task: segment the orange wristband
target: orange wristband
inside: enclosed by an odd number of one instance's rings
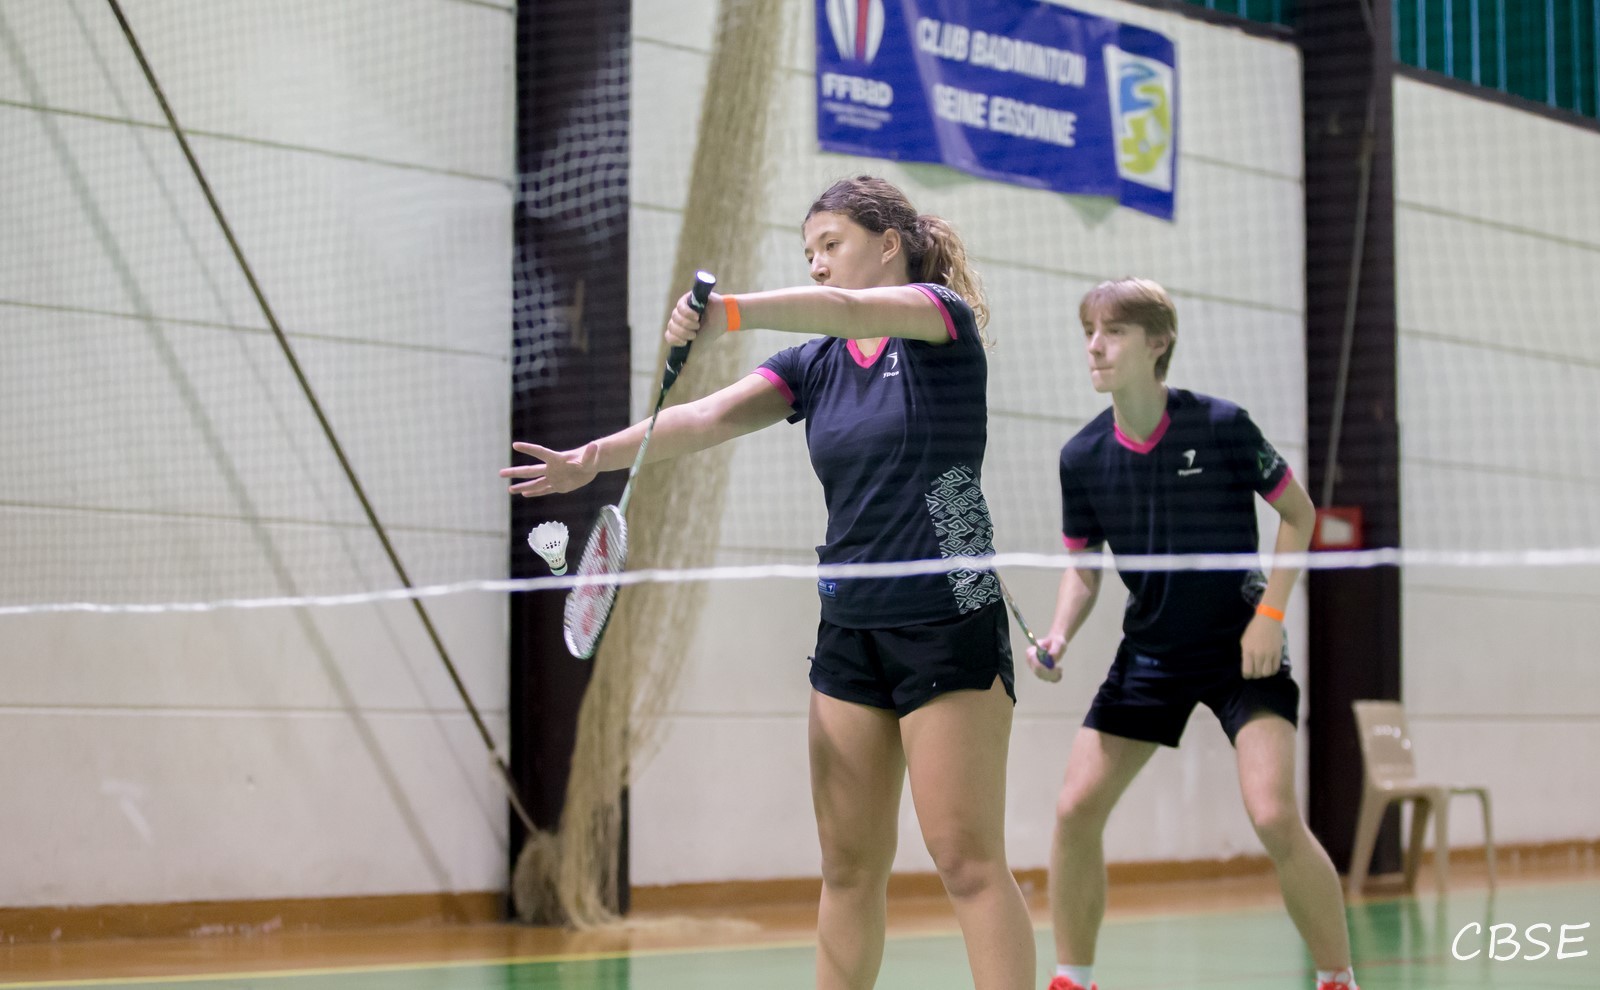
[[[1284,621],[1284,612],[1280,610],[1264,604],[1258,604],[1255,610],[1257,614],[1270,618],[1280,623]]]
[[[727,326],[727,332],[738,332],[741,328],[741,316],[738,304],[735,297],[731,295],[724,295],[721,300],[725,310]]]

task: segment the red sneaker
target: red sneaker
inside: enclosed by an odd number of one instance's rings
[[[1093,984],[1089,987],[1085,988],[1075,982],[1070,978],[1064,975],[1056,975],[1048,986],[1047,990],[1098,990],[1097,984]],[[1358,988],[1352,988],[1352,990],[1358,990]]]
[[[1318,990],[1359,990],[1358,986],[1352,983],[1339,983],[1330,981],[1319,983]]]

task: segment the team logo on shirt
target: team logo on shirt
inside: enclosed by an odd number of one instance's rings
[[[1178,476],[1185,477],[1196,475],[1203,472],[1203,468],[1198,468],[1193,466],[1197,451],[1194,449],[1189,449],[1182,452],[1182,455],[1185,461],[1185,466],[1177,471]]]
[[[898,369],[898,354],[893,352],[886,355],[890,365],[889,369],[883,373],[882,378],[887,378],[897,376],[901,373]]]

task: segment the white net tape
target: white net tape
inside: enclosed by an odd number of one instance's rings
[[[574,574],[524,579],[476,580],[360,593],[139,604],[79,602],[0,606],[0,616],[69,612],[128,614],[351,605],[482,592],[493,593],[562,591],[594,587],[617,588],[648,583],[731,582],[765,579],[880,578],[974,569],[993,569],[1159,571],[1163,572],[1288,567],[1309,570],[1360,569],[1382,567],[1487,568],[1551,568],[1600,566],[1600,547],[1518,551],[1435,551],[1388,548],[1277,554],[1215,554],[1149,555],[1000,553],[989,557],[958,557],[896,562],[822,565],[778,564],[736,565],[681,569],[653,568],[612,574]]]

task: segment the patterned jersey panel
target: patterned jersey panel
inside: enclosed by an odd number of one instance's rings
[[[971,467],[959,465],[938,476],[926,499],[942,558],[984,556],[993,554],[993,522],[975,471]],[[993,571],[962,569],[946,573],[959,612],[965,614],[1001,600],[999,582]]]

